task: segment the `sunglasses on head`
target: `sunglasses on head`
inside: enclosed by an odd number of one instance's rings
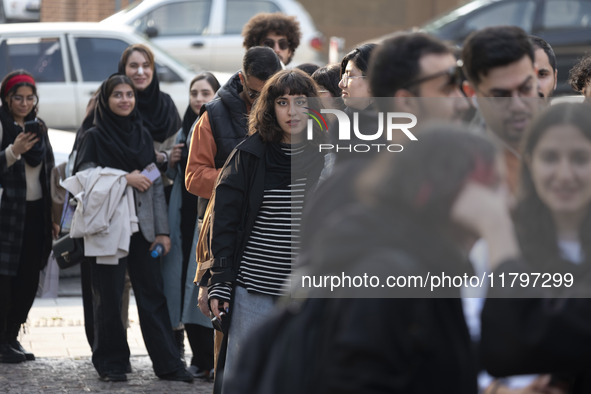
[[[289,42],[285,39],[280,39],[277,41],[274,40],[269,38],[266,38],[262,43],[263,46],[266,46],[271,48],[275,48],[275,45],[278,44],[279,48],[282,50],[287,50],[289,46]]]

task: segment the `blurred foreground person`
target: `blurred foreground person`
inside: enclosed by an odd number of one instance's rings
[[[466,253],[479,235],[499,248],[491,258],[496,264],[515,255],[517,251],[504,196],[500,189],[503,175],[498,166],[500,160],[492,144],[485,139],[462,129],[441,126],[422,132],[420,143],[412,144],[404,154],[382,154],[356,182],[359,190],[365,190],[364,197],[349,210],[328,215],[325,219],[330,225],[309,244],[310,265],[293,277],[293,294],[310,297],[302,304],[259,325],[257,334],[249,338],[237,369],[241,373],[227,385],[235,393],[477,393],[475,356],[463,315],[459,289],[450,287],[435,293],[420,287],[386,286],[386,276],[404,279],[428,273],[458,275],[471,272]],[[312,289],[302,285],[304,276],[364,276],[378,276],[381,286],[343,286],[332,289],[316,286]],[[291,319],[285,319],[285,313],[293,315]]]
[[[551,279],[552,286],[532,285],[501,289],[495,286],[489,291],[490,297],[516,297],[511,299],[488,299],[484,307],[482,320],[482,355],[485,366],[492,375],[502,377],[509,375],[539,373],[553,374],[546,390],[561,389],[569,393],[591,393],[591,364],[587,358],[591,348],[591,325],[588,318],[591,308],[590,292],[591,220],[591,117],[587,104],[564,103],[551,106],[536,119],[525,137],[519,199],[515,214],[515,224],[523,255],[523,261],[508,262],[499,267],[497,273],[540,273],[542,283],[545,275]],[[501,378],[494,385],[501,387],[505,384]],[[563,286],[553,284],[559,279],[565,282]]]

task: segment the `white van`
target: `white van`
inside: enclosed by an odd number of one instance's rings
[[[30,72],[36,80],[39,98],[39,115],[49,127],[68,130],[75,130],[81,125],[89,99],[103,80],[116,71],[122,51],[132,44],[141,43],[150,47],[154,53],[161,90],[171,95],[181,115],[185,112],[188,102],[190,81],[196,74],[167,54],[136,34],[128,27],[112,27],[97,23],[61,22],[59,23],[38,23],[6,24],[0,25],[0,78],[13,70],[22,68]],[[230,74],[215,73],[222,84],[229,78]]]
[[[134,2],[127,8],[105,19],[100,23],[132,26],[137,34],[142,34],[176,58],[188,64],[207,70],[234,72],[240,69],[244,52],[242,32],[243,27],[251,17],[262,12],[272,13],[279,12],[295,16],[299,23],[302,34],[302,39],[290,66],[308,62],[319,64],[324,64],[326,60],[323,51],[323,35],[317,31],[309,14],[296,0],[140,0]]]

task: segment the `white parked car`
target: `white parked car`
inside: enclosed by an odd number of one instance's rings
[[[55,161],[56,166],[64,162],[68,162],[68,159],[73,147],[75,140],[75,133],[71,131],[67,131],[49,128],[48,132],[49,138],[53,150]]]
[[[41,0],[0,0],[0,23],[9,22],[23,22],[28,21],[32,22],[40,20],[40,14]]]
[[[116,72],[119,59],[124,49],[133,43],[142,43],[148,45],[154,53],[161,90],[171,95],[181,116],[188,105],[189,84],[195,73],[135,33],[128,27],[113,27],[97,23],[61,22],[59,23],[38,23],[6,24],[0,25],[0,76],[4,76],[10,71],[21,68],[30,72],[37,81],[39,100],[39,115],[49,127],[70,130],[76,130],[82,122],[89,99],[104,79]],[[230,74],[216,73],[220,83],[224,83]]]
[[[322,64],[326,61],[322,52],[323,40],[322,34],[317,31],[311,17],[301,4],[294,0],[141,0],[133,3],[127,8],[107,18],[101,22],[105,24],[126,25],[133,27],[136,32],[144,35],[176,58],[190,65],[210,70],[234,72],[240,69],[244,50],[242,45],[243,39],[241,35],[243,27],[253,15],[263,12],[280,12],[295,16],[299,22],[302,35],[300,44],[290,65],[308,62]]]

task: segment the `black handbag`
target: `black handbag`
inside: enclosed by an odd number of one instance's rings
[[[54,242],[52,247],[53,253],[58,265],[61,269],[65,269],[80,263],[84,260],[84,242],[83,238],[71,238],[69,233],[67,233]]]
[[[66,269],[80,263],[84,260],[84,242],[83,238],[71,238],[69,233],[72,219],[74,212],[74,207],[68,197],[70,193],[66,192],[60,227],[64,233],[59,239],[53,242],[52,250],[58,265],[61,269]]]

